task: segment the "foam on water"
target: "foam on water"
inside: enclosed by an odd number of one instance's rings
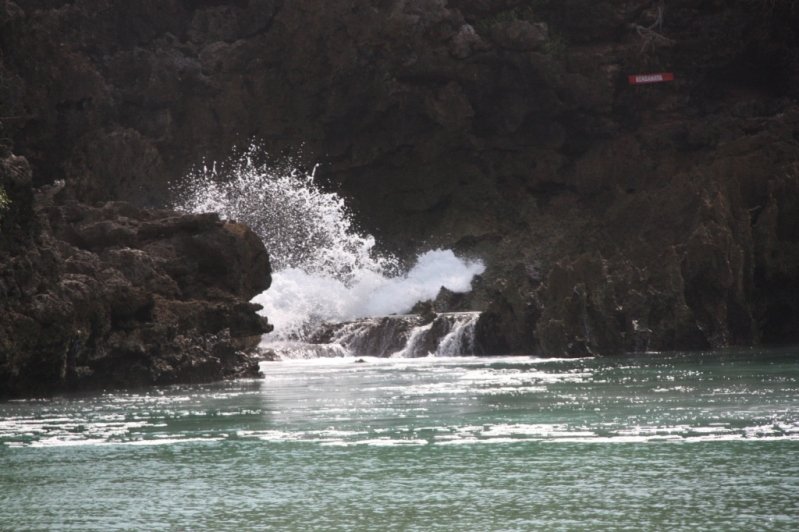
[[[799,469],[794,457],[799,444],[799,359],[792,348],[782,353],[756,351],[551,360],[528,357],[446,357],[400,358],[350,357],[261,363],[264,379],[63,396],[40,400],[0,402],[0,497],[4,530],[82,530],[183,528],[190,526],[213,529],[390,529],[400,523],[409,530],[562,530],[585,529],[672,530],[795,530]]]
[[[264,306],[263,312],[276,327],[276,338],[302,338],[318,324],[324,321],[342,322],[365,317],[407,313],[417,301],[433,299],[443,287],[455,292],[469,291],[472,278],[484,271],[483,263],[467,261],[457,258],[451,250],[438,250],[427,251],[419,256],[415,265],[405,274],[390,276],[381,271],[365,268],[350,272],[345,279],[321,272],[308,271],[302,267],[293,267],[274,273],[272,287],[253,300]]]
[[[224,218],[246,223],[262,238],[269,252],[274,272],[271,288],[253,300],[264,307],[263,313],[276,328],[268,337],[269,341],[303,339],[322,321],[341,322],[363,317],[407,313],[416,302],[434,298],[442,287],[458,293],[470,290],[473,277],[485,271],[482,262],[461,259],[449,250],[438,249],[422,252],[408,272],[402,272],[397,257],[375,252],[375,238],[356,230],[351,213],[342,197],[335,193],[323,191],[315,182],[314,172],[306,173],[293,168],[291,162],[282,165],[259,163],[262,155],[258,147],[252,146],[242,155],[219,164],[204,165],[194,171],[176,187],[176,208],[190,212],[218,212]]]
[[[718,365],[711,373],[673,368],[655,380],[645,366],[632,373],[629,366],[616,367],[599,359],[542,359],[530,357],[430,357],[407,359],[365,357],[365,364],[352,357],[263,363],[264,381],[219,384],[200,389],[163,389],[150,392],[109,394],[89,401],[64,399],[6,404],[7,415],[0,419],[0,447],[51,447],[129,445],[155,445],[228,441],[257,441],[280,445],[387,446],[505,445],[535,442],[570,444],[587,443],[640,444],[799,441],[799,419],[794,408],[796,389],[782,389],[777,377],[766,372],[741,386],[740,377]],[[700,390],[690,398],[680,391],[684,384],[676,383],[664,398],[661,377],[685,378]],[[636,385],[619,397],[619,384],[627,384],[634,377]],[[752,394],[752,390],[772,393]]]

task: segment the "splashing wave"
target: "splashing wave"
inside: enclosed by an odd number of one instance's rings
[[[191,173],[176,188],[176,208],[190,212],[218,212],[222,217],[246,223],[262,238],[269,252],[274,271],[272,287],[254,299],[276,327],[271,336],[279,339],[302,338],[323,321],[344,321],[362,317],[408,312],[416,302],[434,298],[442,286],[456,292],[468,292],[473,277],[485,271],[482,262],[459,259],[451,250],[430,250],[418,256],[415,265],[405,273],[400,273],[399,262],[395,256],[375,253],[375,238],[355,231],[352,215],[342,197],[335,193],[325,192],[316,184],[313,173],[303,173],[288,165],[260,164],[261,150],[251,146],[241,157],[234,157],[222,164],[204,165]]]
[[[304,173],[292,166],[291,161],[281,164],[256,162],[263,157],[258,147],[251,146],[247,151],[220,164],[204,165],[194,170],[175,188],[177,209],[192,212],[218,212],[223,218],[236,220],[248,225],[261,237],[269,251],[273,269],[277,272],[295,267],[308,273],[330,276],[347,282],[357,271],[366,270],[389,276],[398,270],[398,262],[395,257],[377,254],[374,250],[375,242],[373,236],[359,234],[353,227],[351,214],[343,198],[335,193],[325,192],[316,184],[314,172]]]

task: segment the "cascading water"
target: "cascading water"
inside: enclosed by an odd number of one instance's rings
[[[195,170],[176,189],[176,208],[191,212],[218,212],[222,217],[246,223],[262,238],[269,252],[274,271],[271,288],[253,299],[264,307],[263,313],[275,327],[275,331],[264,337],[264,346],[273,348],[283,357],[361,355],[394,356],[417,356],[429,354],[467,354],[473,352],[473,332],[477,314],[469,312],[470,318],[448,319],[454,325],[436,329],[443,332],[441,345],[430,346],[429,335],[415,329],[429,326],[410,322],[403,327],[393,325],[388,328],[401,333],[393,339],[384,338],[380,352],[363,338],[374,337],[375,329],[368,324],[379,318],[390,321],[404,318],[390,315],[407,313],[415,303],[435,298],[442,286],[456,293],[470,290],[472,277],[485,271],[482,262],[459,259],[451,250],[431,250],[420,255],[412,268],[403,274],[395,257],[376,252],[374,237],[358,233],[353,226],[351,214],[340,195],[320,190],[314,180],[314,173],[305,174],[287,165],[259,164],[260,150],[252,146],[246,153],[221,165],[204,166]],[[327,347],[310,346],[306,343],[331,324],[347,322],[351,324],[349,335],[330,336]],[[428,337],[426,349],[409,345],[420,337]],[[363,320],[356,326],[351,322],[365,318],[373,320]]]
[[[475,328],[480,312],[454,312],[440,314],[430,323],[413,328],[403,348],[391,355],[399,357],[415,357],[432,355],[439,356],[455,356],[467,353],[475,353]]]

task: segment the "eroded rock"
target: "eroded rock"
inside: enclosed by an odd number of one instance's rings
[[[414,0],[400,3],[382,0],[205,1],[0,1],[0,127],[35,167],[38,185],[63,176],[83,201],[129,198],[140,204],[157,204],[167,197],[167,183],[201,160],[227,157],[230,147],[256,137],[274,154],[304,146],[308,166],[320,161],[318,180],[350,197],[361,226],[379,234],[383,244],[409,259],[425,247],[450,247],[488,263],[479,288],[458,307],[484,311],[476,333],[486,352],[593,353],[799,341],[797,192],[799,57],[799,11],[792,2],[667,2],[664,14],[652,0],[614,1]],[[75,251],[66,260],[70,273],[92,277],[103,246],[112,238],[133,246],[148,228],[98,217],[83,222],[84,210],[63,205],[64,237]],[[212,253],[199,265],[189,266],[157,241],[148,246],[165,254],[160,291],[202,292],[219,259]],[[5,266],[15,274],[0,280],[0,293],[25,294],[30,258],[20,257]],[[674,71],[673,83],[633,87],[626,82],[628,74]],[[18,219],[4,241],[23,242],[39,221]],[[152,276],[149,265],[133,259],[136,278]],[[42,252],[38,262],[57,265],[60,254]],[[181,252],[198,253],[189,241],[180,243]],[[133,306],[143,304],[133,292],[125,296]],[[239,280],[227,277],[224,289],[234,289]]]
[[[0,396],[49,394],[66,390],[207,381],[258,374],[257,362],[251,355],[261,335],[272,330],[266,319],[256,314],[261,306],[247,302],[270,285],[270,261],[262,243],[248,228],[234,222],[223,222],[215,215],[185,215],[163,210],[140,209],[123,202],[108,202],[94,207],[41,193],[33,201],[29,168],[21,158],[8,156],[0,161],[0,183],[9,193],[12,209],[3,213],[0,252]]]

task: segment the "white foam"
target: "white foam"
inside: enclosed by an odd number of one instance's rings
[[[464,351],[469,354],[474,353],[475,335],[476,325],[480,317],[480,313],[475,312],[471,313],[460,313],[460,319],[456,320],[451,329],[447,334],[440,342],[435,354],[438,356],[452,356],[464,354]]]
[[[181,438],[159,437],[152,439],[120,440],[89,439],[76,436],[74,437],[58,437],[46,438],[28,443],[13,442],[13,446],[18,447],[27,446],[35,448],[69,447],[84,446],[147,446],[166,445],[182,443],[199,442],[211,442],[224,440],[220,437],[193,437]]]
[[[187,443],[206,442],[211,442],[222,441],[224,437],[202,437],[180,438],[174,438],[160,437],[162,438],[134,440],[126,442],[118,443],[122,445],[145,446],[149,446],[173,444]],[[109,444],[116,444],[113,442],[109,442]]]
[[[321,443],[324,446],[340,446],[344,447],[359,446],[390,447],[411,446],[420,446],[429,444],[426,440],[414,439],[402,439],[380,438],[376,438],[374,439],[352,441],[334,441]]]
[[[272,287],[252,300],[264,307],[262,314],[266,315],[275,326],[275,333],[266,336],[271,342],[271,337],[282,339],[297,337],[301,338],[312,328],[323,321],[342,322],[365,317],[407,313],[417,301],[434,299],[442,286],[454,292],[468,291],[473,277],[485,271],[482,262],[461,260],[451,250],[430,250],[419,256],[416,263],[407,273],[393,277],[369,268],[363,268],[350,272],[345,280],[325,272],[310,272],[303,266],[289,268],[276,272],[273,276]]]
[[[266,244],[274,270],[271,289],[253,299],[264,307],[262,313],[276,326],[268,341],[304,338],[312,328],[323,321],[339,322],[364,317],[408,312],[416,302],[434,298],[442,287],[455,292],[469,291],[472,277],[485,271],[482,262],[458,259],[450,250],[432,250],[420,255],[415,264],[407,273],[399,274],[399,261],[391,255],[375,253],[375,238],[355,230],[351,214],[342,197],[335,193],[323,191],[315,182],[314,172],[304,173],[292,167],[291,161],[282,165],[259,163],[264,157],[259,147],[251,146],[245,153],[218,164],[205,165],[195,170],[174,188],[177,196],[175,208],[190,212],[217,212],[224,218],[244,222],[256,231]]]

